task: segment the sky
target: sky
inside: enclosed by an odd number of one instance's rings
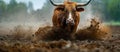
[[[34,10],[41,9],[46,0],[16,0],[18,2],[23,2],[28,3],[30,1],[33,3]],[[10,0],[3,0],[7,3],[9,3]]]

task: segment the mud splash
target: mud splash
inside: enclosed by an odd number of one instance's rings
[[[56,28],[49,26],[44,27],[37,29],[39,30],[35,33],[36,39],[43,40],[49,40],[47,41],[52,40],[58,40],[62,39],[67,40],[105,40],[109,39],[111,35],[110,34],[110,28],[109,27],[104,25],[105,24],[99,23],[101,22],[95,19],[91,19],[91,23],[90,26],[83,29],[77,29],[79,30],[75,33],[73,34],[69,34],[71,33],[64,30],[65,29]]]
[[[35,34],[34,36],[32,29],[31,28],[31,27],[27,29],[23,28],[25,26],[17,26],[11,31],[10,35],[4,36],[6,35],[2,36],[0,34],[0,52],[119,52],[120,48],[120,44],[119,44],[120,42],[119,37],[120,37],[119,35],[117,40],[115,36],[114,38],[116,39],[108,40],[111,36],[110,30],[108,26],[106,26],[98,21],[99,20],[93,19],[92,18],[90,26],[86,27],[82,29],[78,29],[77,33],[71,34],[63,29],[55,28],[51,26],[40,27]],[[119,30],[118,28],[120,28],[120,27],[117,27],[115,28],[114,29],[114,30],[118,29]],[[114,35],[116,34],[111,34]],[[103,40],[101,41],[98,40]]]
[[[91,40],[105,40],[110,39],[111,35],[110,31],[111,31],[109,27],[108,26],[104,26],[106,25],[101,23],[97,20],[95,19],[92,19],[91,22],[90,26],[83,29],[80,29],[77,31],[75,37],[76,35],[76,39],[83,40],[88,40],[86,39]]]

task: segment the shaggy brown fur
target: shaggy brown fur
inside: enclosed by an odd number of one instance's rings
[[[55,8],[52,20],[53,24],[54,27],[61,28],[71,32],[75,33],[80,20],[80,17],[79,12],[81,12],[85,10],[82,8],[75,8],[77,7],[77,3],[75,2],[64,2],[64,5],[60,6],[58,6]],[[69,12],[70,14],[71,12],[74,23],[73,25],[71,24],[72,22],[67,23],[69,24],[66,23],[69,16]]]

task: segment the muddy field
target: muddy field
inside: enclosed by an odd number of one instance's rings
[[[99,23],[92,24],[92,22],[90,26],[83,29],[78,29],[78,31],[77,32],[73,34],[69,34],[69,32],[62,30],[64,29],[54,28],[50,26],[40,27],[35,33],[35,35],[30,29],[28,30],[23,30],[21,26],[18,26],[13,29],[15,30],[11,30],[11,35],[0,35],[0,52],[120,52],[120,26],[109,26],[109,29],[108,27],[103,28],[101,27],[100,29],[100,25],[97,24]],[[28,35],[25,34],[30,34]]]

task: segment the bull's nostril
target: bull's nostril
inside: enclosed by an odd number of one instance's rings
[[[71,19],[67,19],[67,21],[71,21],[70,22],[74,20]]]
[[[73,23],[74,23],[74,20],[70,21]]]
[[[74,25],[74,23],[75,25],[74,20],[68,20],[70,19],[66,20],[66,24],[69,24]]]
[[[70,23],[69,22],[69,20],[66,20],[66,24]]]

